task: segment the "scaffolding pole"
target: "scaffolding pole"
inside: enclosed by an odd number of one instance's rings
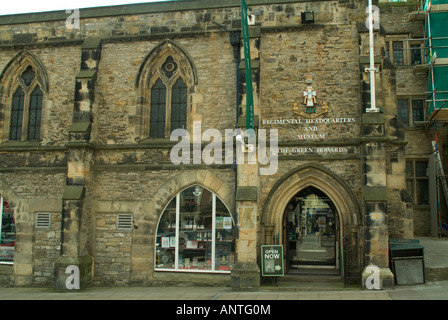
[[[436,58],[436,56],[433,56],[432,40],[431,35],[431,29],[430,16],[429,12],[430,8],[425,5],[426,8],[425,12],[427,24],[427,33],[426,37],[428,38],[429,42],[429,58],[431,77],[431,85],[433,104],[433,110],[436,110],[436,91],[434,77],[434,61]]]

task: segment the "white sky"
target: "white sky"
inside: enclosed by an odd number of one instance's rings
[[[115,5],[137,3],[151,2],[170,1],[168,0],[73,0],[69,1],[53,0],[1,0],[2,2],[0,6],[0,15],[14,14],[36,12],[40,12],[60,10],[75,9],[91,7],[95,7]]]

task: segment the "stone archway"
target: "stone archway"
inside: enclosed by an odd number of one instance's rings
[[[221,199],[231,212],[234,212],[235,207],[234,202],[234,189],[227,184],[226,182],[210,171],[204,170],[187,170],[167,181],[155,194],[153,198],[153,207],[156,214],[156,219],[160,218],[160,215],[170,199],[172,199],[177,193],[186,188],[195,184],[199,184],[213,192]]]
[[[355,239],[360,243],[362,219],[361,218],[361,210],[357,200],[352,192],[341,179],[327,169],[317,165],[311,164],[299,167],[285,174],[273,187],[267,199],[262,212],[261,223],[262,238],[265,243],[269,245],[273,235],[279,235],[281,240],[283,237],[283,232],[282,223],[285,210],[290,200],[300,191],[308,187],[313,187],[320,190],[327,195],[334,205],[338,213],[341,239]],[[358,252],[356,259],[360,259],[362,253]],[[342,258],[343,248],[342,243],[340,247],[341,256]]]

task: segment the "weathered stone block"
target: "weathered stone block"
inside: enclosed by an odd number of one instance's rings
[[[82,257],[60,257],[54,264],[54,284],[53,284],[55,292],[75,292],[81,290],[86,289],[92,285],[93,267],[92,269],[93,262],[92,258],[88,256],[84,256]],[[67,285],[67,281],[79,281],[79,289],[70,289],[70,285]],[[79,279],[76,274],[70,272],[66,273],[69,266],[76,266],[79,270]],[[73,277],[68,280],[66,280],[70,277]]]
[[[236,289],[255,288],[260,287],[260,270],[257,263],[237,262],[232,269],[231,276],[231,284],[232,288]]]

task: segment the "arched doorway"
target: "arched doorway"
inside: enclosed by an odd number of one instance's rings
[[[334,240],[335,260],[331,262],[331,268],[337,269],[340,275],[344,277],[344,264],[346,253],[350,254],[350,260],[356,260],[356,263],[360,263],[363,256],[363,247],[358,245],[363,243],[361,210],[354,192],[338,175],[319,165],[313,164],[309,164],[296,168],[288,172],[280,178],[270,191],[263,208],[261,220],[264,244],[273,244],[275,240],[284,245],[285,258],[288,249],[287,245],[288,231],[286,227],[288,216],[285,212],[289,209],[290,204],[294,205],[291,201],[314,193],[318,200],[327,204],[326,210],[331,209],[334,218]],[[350,244],[350,248],[356,248],[352,252],[346,252],[343,244]],[[315,265],[322,265],[322,261],[315,261]],[[312,220],[319,219],[317,214]],[[289,265],[285,261],[285,266]]]
[[[339,219],[335,205],[327,195],[316,187],[308,186],[300,191],[291,198],[285,210],[283,220],[283,243],[285,250],[285,254],[286,270],[289,274],[300,273],[301,269],[308,268],[321,268],[338,270],[339,266]]]

